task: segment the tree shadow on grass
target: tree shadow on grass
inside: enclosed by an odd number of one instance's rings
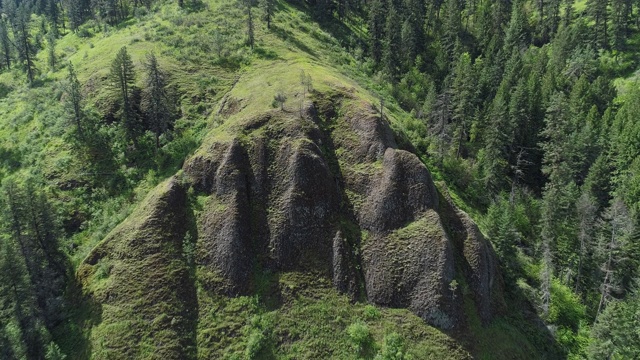
[[[306,1],[302,0],[289,0],[288,3],[299,11],[309,14],[312,14],[313,20],[317,22],[321,29],[328,33],[339,42],[341,46],[347,48],[364,47],[365,45],[364,32],[356,33],[340,19],[338,19],[333,13],[329,16],[320,17]],[[363,14],[356,14],[356,16],[363,16]],[[310,34],[316,38],[317,38],[316,34]]]
[[[91,357],[92,351],[92,347],[89,337],[91,328],[102,322],[102,305],[98,303],[92,298],[83,294],[82,287],[76,278],[73,278],[67,288],[65,296],[67,303],[67,313],[64,321],[59,324],[52,332],[54,340],[60,347],[63,353],[70,359],[87,359]]]
[[[297,48],[302,51],[317,59],[317,53],[303,42],[296,38],[292,31],[286,29],[282,27],[277,26],[276,24],[271,24],[271,30],[276,36],[282,40],[290,43]]]

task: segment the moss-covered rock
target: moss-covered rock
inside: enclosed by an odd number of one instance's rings
[[[97,306],[93,306],[93,318],[99,319],[92,329],[90,339],[93,359],[129,358],[164,359],[184,359],[195,352],[195,314],[196,302],[195,289],[186,263],[182,255],[182,243],[186,233],[187,215],[186,193],[183,187],[173,178],[159,186],[150,194],[133,214],[113,231],[95,248],[78,269],[78,277],[85,286],[85,292]]]

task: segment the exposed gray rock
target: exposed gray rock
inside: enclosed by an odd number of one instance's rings
[[[491,244],[487,241],[471,218],[463,211],[455,207],[450,197],[445,191],[445,199],[442,203],[441,212],[442,216],[448,219],[448,227],[460,259],[464,259],[460,265],[470,289],[481,320],[485,323],[489,322],[495,313],[502,311],[504,307],[504,300],[502,296],[503,285],[496,254]]]
[[[208,202],[206,211],[216,215],[203,217],[200,223],[199,236],[199,253],[203,255],[205,264],[213,271],[219,271],[223,278],[227,280],[225,287],[230,294],[246,293],[248,289],[250,273],[252,263],[249,253],[249,242],[251,233],[250,222],[250,208],[248,191],[249,183],[248,177],[249,169],[248,159],[243,147],[236,140],[227,149],[213,179],[214,192]]]
[[[331,240],[336,231],[336,223],[338,219],[339,197],[334,179],[317,144],[306,139],[292,144],[290,148],[282,151],[287,157],[285,166],[279,167],[284,171],[279,175],[273,175],[286,186],[284,193],[275,200],[273,212],[270,223],[271,235],[269,245],[271,257],[281,270],[289,271],[298,269],[311,270],[319,270],[330,274],[333,253]]]
[[[385,152],[382,164],[383,168],[382,176],[373,181],[360,217],[362,227],[370,231],[381,232],[393,230],[417,219],[417,217],[428,209],[436,209],[438,204],[437,192],[427,169],[415,155],[402,150],[387,148]]]
[[[450,242],[435,211],[429,210],[418,220],[406,227],[390,233],[372,235],[363,246],[363,261],[368,299],[377,304],[394,307],[407,307],[427,321],[442,328],[452,328],[457,320],[457,308],[452,304],[453,294],[448,288],[455,275],[454,253]]]
[[[501,283],[493,250],[469,217],[447,201],[443,205],[427,168],[415,154],[399,149],[388,123],[379,117],[368,104],[358,102],[346,95],[323,98],[305,109],[303,118],[275,110],[226,131],[243,135],[230,141],[226,136],[185,163],[184,173],[195,189],[209,195],[208,203],[199,218],[199,242],[202,265],[219,274],[230,294],[247,293],[251,288],[251,271],[256,263],[275,271],[309,271],[329,276],[338,290],[355,295],[363,287],[369,301],[380,305],[408,308],[431,324],[447,329],[464,326],[462,290],[451,285],[453,280],[468,284],[482,320],[489,321],[501,302]]]

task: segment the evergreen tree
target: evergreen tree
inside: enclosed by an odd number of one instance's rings
[[[78,28],[85,20],[91,13],[91,6],[89,0],[68,0],[67,4],[68,8],[68,15],[70,26],[73,31],[77,31]],[[104,1],[102,1],[98,3],[97,2],[96,6],[104,6]]]
[[[605,153],[600,153],[590,168],[587,176],[584,182],[583,187],[584,191],[594,198],[598,205],[598,209],[602,209],[606,207],[610,200],[611,195],[611,182],[610,175],[613,170],[611,166],[609,156]]]
[[[267,28],[269,29],[271,28],[271,24],[276,7],[277,4],[276,0],[260,0],[259,4],[263,11],[264,20],[267,22]]]
[[[11,41],[9,37],[9,32],[7,27],[7,23],[4,18],[0,18],[0,54],[2,58],[2,62],[7,69],[10,69],[11,65],[12,57],[12,50]]]
[[[579,294],[587,290],[590,284],[589,276],[585,276],[587,265],[590,264],[590,252],[593,247],[594,236],[597,216],[597,204],[595,199],[587,192],[584,191],[576,203],[576,210],[579,220],[578,229],[579,227],[578,239],[580,244],[579,251],[579,257],[576,272],[575,286],[574,291]]]
[[[548,7],[547,5],[548,10],[548,14],[545,21],[544,26],[544,38],[545,40],[549,38],[555,34],[559,26],[560,22],[560,18],[561,2],[563,0],[549,0]]]
[[[611,22],[612,44],[615,50],[621,51],[624,50],[626,41],[629,35],[629,21],[632,11],[632,0],[611,0]]]
[[[55,35],[51,31],[47,36],[47,61],[49,66],[52,71],[55,71],[57,62],[56,51],[55,52],[56,46],[56,40]]]
[[[115,25],[121,20],[121,16],[120,7],[118,4],[117,0],[96,0],[94,4],[92,1],[91,5],[94,10],[97,14],[100,19],[111,25]],[[78,11],[81,11],[82,5],[78,4],[77,6],[79,7]],[[82,1],[80,0],[70,0],[73,1]]]
[[[383,54],[385,34],[386,14],[386,8],[384,0],[372,0],[370,5],[368,29],[370,55],[375,65],[381,64]]]
[[[564,0],[565,3],[563,20],[561,24],[562,26],[567,27],[571,25],[574,19],[574,4],[575,0]]]
[[[511,6],[511,1],[507,0],[490,1],[491,5],[491,17],[492,21],[490,24],[490,32],[497,42],[501,45],[503,38],[504,28],[508,22],[510,18],[510,14],[512,13]]]
[[[401,49],[403,56],[405,67],[410,67],[413,65],[413,61],[417,55],[417,40],[415,32],[414,34],[414,29],[408,19],[402,24],[401,33]]]
[[[0,314],[0,320],[3,326],[6,348],[1,349],[0,353],[8,353],[14,356],[9,358],[25,358],[39,358],[42,354],[42,346],[37,332],[38,328],[36,322],[33,292],[23,259],[20,253],[14,246],[13,242],[3,239],[0,243],[0,299],[2,300],[3,310]]]
[[[511,18],[509,22],[509,25],[505,33],[503,52],[504,56],[510,56],[515,51],[521,52],[528,44],[528,30],[527,17],[524,12],[524,8],[521,1],[518,1],[513,4],[512,9]]]
[[[455,49],[460,40],[459,38],[462,27],[461,20],[461,9],[458,0],[446,0],[444,5],[445,9],[445,13],[443,14],[442,33],[440,40],[444,51],[447,55],[450,63],[453,63],[457,55],[455,53]]]
[[[334,9],[334,0],[315,0],[315,6],[314,11],[316,16],[321,22],[328,20],[332,16]]]
[[[150,127],[156,138],[156,148],[160,148],[160,136],[167,131],[175,111],[171,105],[172,101],[167,90],[167,75],[160,67],[154,53],[147,54],[147,62],[144,64],[146,72],[146,84],[145,91],[143,95],[143,110],[150,124]]]
[[[586,7],[587,15],[591,18],[594,23],[593,28],[593,36],[592,40],[598,48],[606,48],[608,45],[608,10],[609,0],[587,0]]]
[[[132,59],[128,53],[126,47],[122,47],[117,53],[115,58],[112,62],[109,77],[114,92],[118,98],[120,103],[120,114],[122,123],[129,137],[136,142],[141,129],[141,125],[134,108],[132,89],[133,89],[135,80],[135,71]]]
[[[391,1],[389,5],[390,10],[387,16],[386,29],[385,27],[386,38],[384,44],[384,58],[385,68],[388,74],[391,78],[393,82],[396,82],[403,70],[402,68],[401,47],[402,40],[401,37],[401,22],[399,14]]]
[[[51,328],[60,323],[62,317],[61,306],[65,283],[66,272],[63,263],[64,256],[59,252],[56,234],[57,225],[50,205],[41,191],[36,190],[34,184],[28,180],[26,186],[20,186],[11,179],[6,179],[2,185],[2,214],[0,224],[3,233],[8,235],[7,241],[2,241],[5,245],[4,249],[0,246],[0,274],[11,274],[11,278],[7,283],[11,290],[9,298],[13,305],[14,330],[10,331],[15,339],[13,343],[14,352],[22,353],[28,358],[44,358],[44,346],[49,336],[46,329]],[[26,349],[21,349],[15,344],[23,344]],[[19,251],[12,249],[15,243]],[[0,295],[0,300],[8,298]],[[3,249],[5,258],[1,258]]]
[[[452,119],[455,125],[453,140],[457,158],[463,154],[463,147],[468,138],[473,116],[475,112],[475,91],[476,85],[470,55],[467,53],[462,53],[454,69],[454,78],[452,86],[452,96],[453,108]]]
[[[622,286],[622,279],[623,275],[621,265],[627,255],[624,251],[626,243],[630,240],[630,236],[634,233],[634,224],[627,207],[620,198],[614,198],[611,205],[605,212],[603,217],[606,222],[603,227],[604,231],[600,240],[598,255],[601,265],[600,269],[602,274],[600,285],[600,298],[596,314],[596,318],[603,311],[609,302],[613,300],[616,295],[623,293],[625,289]]]
[[[511,201],[507,201],[502,195],[489,206],[485,220],[487,227],[487,235],[495,246],[496,250],[507,276],[509,281],[516,280],[514,275],[517,268],[516,264],[517,253],[516,249],[521,240],[522,235],[516,227],[516,205]]]
[[[640,332],[637,330],[640,329],[640,293],[637,289],[634,294],[624,301],[615,301],[610,304],[598,318],[594,325],[592,332],[592,340],[589,346],[589,359],[635,359],[640,358]]]
[[[46,15],[49,21],[50,27],[50,31],[53,37],[57,37],[59,33],[58,29],[60,20],[60,15],[57,0],[47,0],[46,7]]]
[[[68,85],[66,93],[67,93],[67,100],[66,105],[71,115],[71,120],[81,138],[84,138],[84,116],[82,108],[82,92],[81,85],[76,75],[73,65],[69,62],[68,67],[68,73],[67,77]]]
[[[255,33],[253,15],[252,11],[253,1],[251,0],[244,0],[245,4],[244,3],[247,19],[247,43],[253,50],[255,42]]]
[[[561,184],[565,184],[569,182],[573,179],[573,167],[570,165],[573,154],[572,144],[570,137],[573,133],[573,129],[569,118],[568,105],[568,101],[564,93],[558,92],[552,98],[546,112],[545,121],[545,128],[541,134],[547,139],[540,145],[545,152],[544,162],[542,170],[544,174],[548,176],[550,182]]]
[[[18,52],[18,56],[27,75],[28,81],[32,85],[35,79],[35,74],[37,70],[35,66],[35,58],[37,51],[37,47],[33,44],[31,35],[30,22],[31,12],[27,2],[24,2],[17,8],[15,17],[12,21],[14,40]]]
[[[402,29],[403,37],[403,52],[409,64],[412,65],[413,60],[419,55],[424,54],[426,44],[425,27],[425,23],[426,11],[424,2],[421,0],[405,0],[404,15],[405,21]]]
[[[479,160],[485,184],[494,195],[506,188],[509,169],[509,162],[515,150],[514,145],[517,124],[510,115],[511,92],[516,85],[522,69],[522,65],[519,52],[515,50],[505,66],[504,74],[496,95],[491,103],[488,113],[487,125],[483,134],[483,150]]]

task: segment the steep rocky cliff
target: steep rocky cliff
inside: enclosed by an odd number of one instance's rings
[[[184,165],[183,172],[159,186],[138,209],[91,253],[79,270],[90,299],[98,305],[101,319],[91,338],[95,354],[127,354],[133,357],[152,351],[153,357],[182,358],[195,352],[195,324],[199,298],[194,287],[200,283],[201,292],[232,297],[256,292],[256,272],[284,273],[300,272],[331,280],[336,289],[358,300],[388,307],[407,308],[431,325],[447,330],[465,330],[468,310],[462,305],[470,298],[481,321],[488,322],[503,307],[501,280],[493,250],[470,218],[437,189],[426,166],[411,152],[400,148],[388,123],[371,104],[341,87],[330,91],[316,92],[296,110],[273,109],[243,116],[241,99],[227,100],[220,111],[236,118],[213,131],[206,142]],[[137,337],[143,341],[137,349],[118,348],[118,337]],[[193,244],[193,260],[189,260],[183,249]],[[100,337],[108,333],[108,345]],[[165,338],[173,345],[162,345]],[[189,273],[190,261],[195,271]],[[197,201],[199,209],[192,215]]]
[[[463,326],[462,287],[456,289],[451,282],[468,285],[482,319],[488,321],[501,302],[501,284],[493,251],[469,217],[438,192],[425,165],[413,153],[400,149],[388,124],[370,104],[354,97],[345,89],[326,94],[315,93],[312,102],[306,103],[302,113],[273,110],[239,123],[208,144],[186,163],[184,170],[186,182],[208,197],[206,208],[198,221],[199,263],[220,277],[219,287],[231,295],[247,293],[251,288],[251,271],[256,263],[275,271],[311,271],[332,278],[336,288],[357,298],[364,295],[368,301],[379,305],[409,308],[430,324],[446,329]]]
[[[331,282],[336,290],[357,301],[393,308],[406,308],[436,328],[465,333],[470,303],[475,314],[485,323],[502,310],[502,282],[493,250],[470,218],[454,206],[445,191],[437,189],[425,164],[409,149],[401,149],[386,117],[358,90],[327,81],[305,98],[295,92],[296,105],[287,104],[283,109],[265,105],[269,95],[233,90],[222,100],[218,114],[224,121],[208,135],[201,148],[186,161],[181,172],[157,187],[129,218],[96,247],[79,268],[78,276],[93,310],[92,322],[83,325],[91,328],[90,351],[96,358],[141,357],[171,359],[201,357],[202,348],[223,340],[236,330],[220,330],[211,312],[220,312],[225,299],[255,294],[265,286],[260,275],[296,273]],[[291,290],[276,284],[270,291],[278,300]],[[242,83],[248,90],[253,86],[251,77]]]

